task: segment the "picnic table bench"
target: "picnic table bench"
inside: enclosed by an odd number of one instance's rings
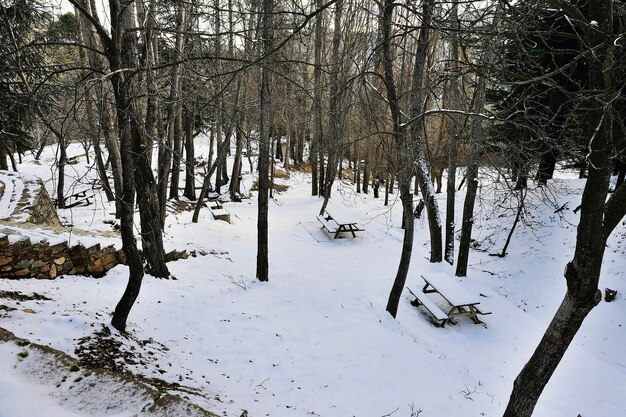
[[[491,312],[483,312],[478,306],[480,302],[477,296],[469,293],[457,283],[450,279],[446,274],[431,274],[428,278],[421,276],[425,283],[421,292],[414,292],[409,289],[409,291],[416,299],[410,303],[415,306],[423,305],[442,326],[455,317],[463,316],[467,316],[476,323],[482,323],[478,316],[491,314]],[[430,293],[437,293],[446,301],[449,307],[445,313],[431,298],[426,295]]]
[[[90,189],[85,189],[64,197],[64,204],[65,202],[64,208],[71,208],[79,205],[83,205],[87,206],[91,204],[91,199],[95,198],[94,197],[94,192]],[[58,199],[53,199],[54,206],[58,206]]]
[[[209,200],[208,207],[213,216],[215,220],[222,220],[230,223],[230,214],[227,210],[223,208],[222,204],[219,201],[215,200],[210,202]]]
[[[334,239],[337,239],[341,233],[350,232],[353,237],[357,237],[355,232],[364,231],[358,225],[356,220],[341,212],[334,208],[327,208],[325,210],[323,215],[319,215],[315,218],[322,224],[322,228],[325,228],[330,234],[334,234]]]

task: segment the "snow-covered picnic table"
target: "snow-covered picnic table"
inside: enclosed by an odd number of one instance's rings
[[[491,312],[482,312],[478,306],[480,303],[478,296],[471,294],[445,274],[437,273],[432,273],[427,277],[421,276],[425,283],[421,292],[414,292],[409,289],[410,293],[417,298],[411,303],[416,306],[422,305],[440,322],[442,326],[452,318],[460,316],[468,316],[476,323],[482,323],[477,315],[484,315],[491,314]],[[445,312],[437,306],[432,299],[427,296],[428,293],[438,293],[449,305],[449,310]]]
[[[338,238],[340,233],[345,232],[351,232],[353,237],[356,237],[355,232],[364,230],[358,227],[357,220],[347,213],[334,207],[327,207],[322,215],[317,216],[318,221],[322,224],[322,227],[327,229],[329,233],[334,234],[334,239]]]

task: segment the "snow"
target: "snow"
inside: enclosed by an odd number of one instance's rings
[[[564,295],[563,267],[572,257],[578,216],[570,210],[578,205],[584,182],[567,175],[551,181],[550,189],[530,189],[526,198],[527,212],[515,232],[505,259],[488,255],[500,251],[515,215],[515,199],[505,200],[504,184],[492,183],[482,176],[474,219],[474,236],[480,245],[471,251],[468,277],[458,281],[467,292],[477,295],[491,315],[481,317],[485,323],[479,326],[464,316],[442,329],[433,325],[427,312],[411,305],[408,291],[403,294],[396,321],[384,311],[402,246],[401,203],[384,208],[384,200],[353,192],[347,183],[338,182],[332,205],[349,207],[366,229],[355,238],[331,239],[316,220],[323,199],[311,196],[308,174],[291,172],[288,190],[269,202],[269,283],[255,280],[257,198],[223,204],[231,215],[231,224],[214,220],[207,209],[202,210],[199,223],[191,223],[191,212],[171,213],[166,224],[165,248],[203,251],[208,254],[168,264],[176,280],[146,278],[129,319],[130,339],[113,332],[113,336],[145,362],[127,366],[135,373],[179,383],[197,393],[180,394],[216,414],[239,417],[244,409],[252,416],[409,416],[412,410],[423,410],[421,416],[502,416],[514,379],[530,356]],[[535,417],[582,416],[621,417],[626,406],[626,309],[621,282],[625,264],[626,226],[620,225],[608,243],[600,286],[621,291],[613,303],[602,303],[590,314],[539,401]],[[101,279],[70,275],[54,280],[0,280],[0,290],[43,294],[52,300],[20,301],[0,298],[0,303],[17,310],[0,313],[0,325],[15,334],[73,355],[79,339],[109,325],[110,315],[126,285],[128,269],[119,265]],[[38,416],[35,406],[46,410],[46,416],[133,415],[121,410],[106,415],[78,395],[71,407],[60,399],[54,385],[28,378],[28,368],[16,371],[18,347],[0,343],[0,417]],[[453,274],[454,268],[446,264],[429,264],[428,222],[416,219],[416,239],[407,285],[422,287],[420,275]],[[111,231],[112,205],[101,198],[97,205],[60,210],[61,217],[78,227]],[[42,176],[51,194],[54,188],[49,167],[42,166],[54,157],[52,148],[44,153],[41,166],[27,159],[20,170]],[[77,179],[87,168],[83,157],[75,167]],[[253,176],[244,172],[244,187],[249,190]],[[459,219],[464,193],[456,193]],[[553,213],[567,201],[571,209]],[[445,194],[438,194],[439,204],[445,208]],[[150,339],[155,342],[143,345],[134,341]],[[206,144],[196,154],[207,155]]]

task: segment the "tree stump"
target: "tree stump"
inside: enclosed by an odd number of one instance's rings
[[[613,290],[608,288],[605,288],[605,300],[606,302],[610,302],[614,300],[615,299],[617,294],[617,290]]]

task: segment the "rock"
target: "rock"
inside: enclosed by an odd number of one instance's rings
[[[56,278],[57,274],[57,268],[55,264],[53,264],[50,269],[49,276],[51,278]]]
[[[45,266],[47,266],[47,262],[46,262],[42,260],[38,260],[34,262],[33,261],[32,267],[35,268],[41,268]]]
[[[4,258],[0,259],[0,266],[3,266],[13,261],[13,258],[11,257],[7,257],[9,258]]]
[[[17,269],[22,269],[26,268],[31,265],[34,261],[34,259],[26,259],[21,261],[14,267]]]
[[[15,272],[15,276],[20,277],[24,277],[30,275],[31,272],[29,268],[25,268]]]
[[[66,258],[64,257],[61,257],[54,259],[54,263],[59,266],[64,264],[66,262]]]
[[[107,253],[101,258],[102,264],[108,264],[117,262],[117,258],[115,254],[116,253]]]
[[[89,273],[93,276],[97,278],[102,277],[106,271],[103,266],[94,266],[96,265],[93,266],[88,268]]]
[[[34,310],[30,308],[26,308],[22,309],[23,312],[32,314],[36,314],[38,313]]]

